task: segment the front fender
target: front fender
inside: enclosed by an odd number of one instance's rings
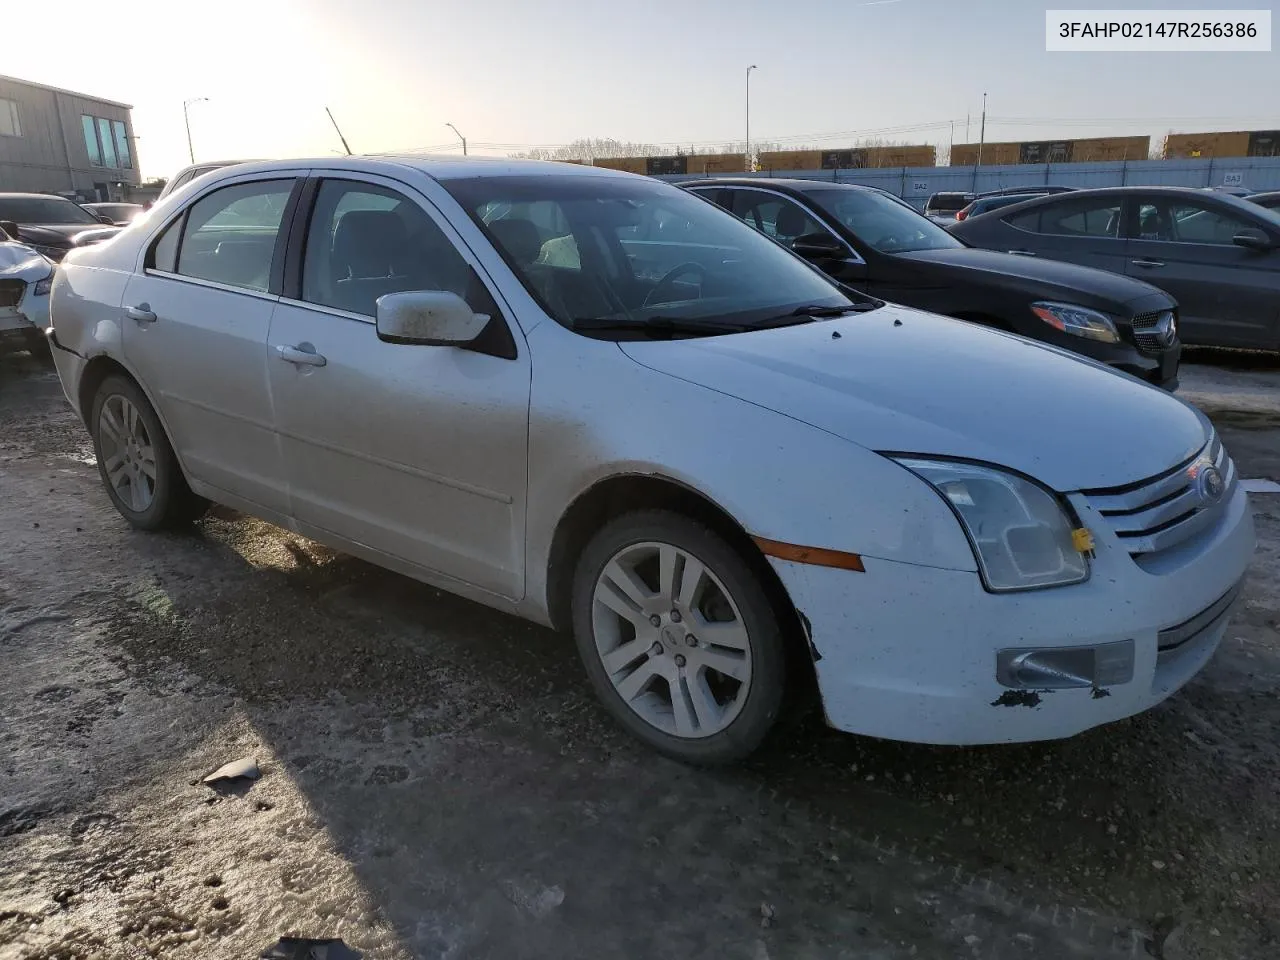
[[[972,550],[953,514],[931,488],[896,463],[841,438],[765,408],[651,370],[631,361],[614,345],[578,337],[591,359],[560,375],[535,375],[530,422],[529,508],[526,547],[529,597],[545,598],[548,565],[556,527],[571,505],[596,484],[615,476],[650,476],[675,482],[705,497],[734,519],[750,535],[795,545],[856,553],[870,560],[880,559],[964,571],[977,570]],[[548,333],[539,329],[530,340],[537,364],[537,341]]]

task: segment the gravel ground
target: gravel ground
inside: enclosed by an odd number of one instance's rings
[[[158,957],[251,958],[285,934],[340,938],[369,957],[1007,958],[1273,958],[1280,953],[1280,714],[1276,678],[1280,655],[1280,496],[1254,498],[1261,545],[1239,609],[1218,656],[1184,691],[1150,713],[1059,743],[975,749],[916,747],[832,733],[810,716],[795,718],[751,764],[726,771],[699,772],[659,759],[618,732],[593,702],[566,638],[435,591],[245,517],[219,510],[186,536],[132,533],[99,487],[85,431],[67,408],[54,373],[20,354],[0,362],[0,960]],[[1206,353],[1187,357],[1220,365],[1186,367],[1183,392],[1213,415],[1245,476],[1280,479],[1280,363]],[[264,773],[251,787],[216,792],[198,780],[223,762],[252,755]]]

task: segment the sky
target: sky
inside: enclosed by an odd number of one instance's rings
[[[756,64],[750,80],[750,138],[834,149],[868,136],[947,145],[977,139],[984,92],[988,93],[987,141],[1150,133],[1154,142],[1171,130],[1280,129],[1280,42],[1268,53],[1046,53],[1044,9],[1102,7],[1063,0],[811,0],[798,4],[752,0],[613,0],[224,0],[200,5],[181,0],[122,0],[104,22],[100,0],[58,0],[56,20],[82,28],[56,31],[57,56],[35,42],[8,46],[2,68],[8,75],[130,103],[143,177],[168,176],[189,162],[182,103],[191,99],[190,124],[196,160],[321,156],[345,152],[323,109],[330,107],[355,153],[431,148],[438,152],[461,152],[449,122],[468,138],[472,153],[503,154],[591,137],[700,148],[744,139],[746,67]],[[1274,9],[1275,0],[1124,1],[1128,9]]]

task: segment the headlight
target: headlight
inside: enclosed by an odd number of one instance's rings
[[[35,283],[33,292],[35,296],[48,296],[51,290],[52,275]]]
[[[1075,546],[1072,523],[1053,494],[1027,479],[992,468],[968,463],[904,458],[897,461],[933,486],[951,506],[970,539],[984,582],[990,591],[999,592],[1030,589],[1078,583],[1089,578],[1088,560]]]
[[[1060,331],[1073,335],[1104,342],[1119,342],[1120,338],[1111,319],[1101,312],[1086,308],[1063,303],[1047,302],[1036,302],[1031,305],[1032,311],[1042,320]]]

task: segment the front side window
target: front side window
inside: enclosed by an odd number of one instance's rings
[[[1011,217],[1006,221],[1011,225],[1031,232],[1059,236],[1090,238],[1118,238],[1120,234],[1121,214],[1121,200],[1118,196],[1078,200],[1072,199],[1044,205]]]
[[[243,183],[221,188],[200,199],[189,210],[178,253],[176,273],[183,275],[262,292],[268,289],[272,261],[283,217],[294,183],[292,179]]]
[[[1231,246],[1236,234],[1255,225],[1242,218],[1237,218],[1223,211],[1193,202],[1160,198],[1154,198],[1139,203],[1137,239]]]
[[[113,142],[110,121],[103,118],[96,118],[96,121],[102,153],[103,162],[106,167],[113,168],[118,168],[119,164]]]
[[[99,146],[95,118],[87,115],[82,115],[82,126],[85,144],[90,164],[94,166],[103,166],[102,154]]]
[[[466,209],[525,286],[554,319],[571,328],[584,320],[639,324],[661,319],[738,328],[762,324],[800,306],[848,307],[853,302],[820,273],[723,210],[675,187],[645,179],[574,175],[525,177],[496,176],[443,180],[442,185]]]
[[[736,215],[757,229],[788,245],[799,237],[819,233],[830,233],[828,229],[805,211],[800,205],[789,199],[758,191],[734,189],[730,191],[732,196],[730,209]]]
[[[422,207],[404,195],[375,184],[334,179],[323,181],[318,192],[308,234],[302,274],[302,300],[369,317],[376,316],[376,299],[386,294],[416,290],[449,291],[465,298],[477,312],[490,313],[494,309],[484,298],[478,278],[458,250]]]
[[[807,194],[807,199],[835,218],[860,241],[881,253],[891,254],[964,247],[961,242],[944,229],[894,198],[876,190],[840,189],[815,189]]]
[[[17,101],[0,98],[0,135],[20,137],[22,133]]]

